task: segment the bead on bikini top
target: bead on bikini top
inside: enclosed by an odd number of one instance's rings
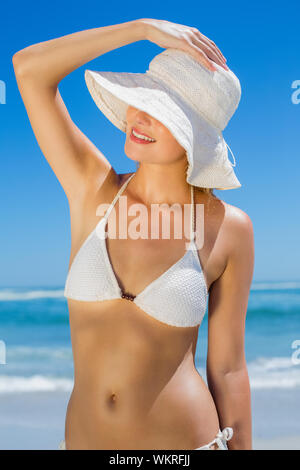
[[[75,256],[69,270],[65,285],[64,296],[70,299],[82,301],[101,301],[117,299],[123,299],[132,301],[145,313],[166,324],[179,327],[191,327],[200,325],[206,311],[208,292],[206,282],[197,251],[197,247],[194,240],[194,205],[193,188],[191,184],[191,201],[192,205],[190,226],[192,236],[187,249],[182,257],[135,296],[122,290],[119,285],[109,258],[105,238],[105,228],[108,217],[116,202],[135,173],[133,173],[120,188],[105,214],[85,240]]]

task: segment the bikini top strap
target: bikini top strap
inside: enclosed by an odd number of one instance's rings
[[[120,196],[123,192],[127,186],[129,182],[135,174],[134,172],[123,184],[115,196],[107,210],[103,218],[103,219],[107,219],[110,213]]]
[[[190,244],[195,238],[195,232],[194,212],[194,186],[192,185],[190,185],[191,189],[191,205],[190,228]]]

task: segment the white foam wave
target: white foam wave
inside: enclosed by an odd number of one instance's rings
[[[251,291],[264,290],[283,290],[300,289],[300,281],[284,281],[280,282],[253,282],[251,286]]]
[[[64,298],[63,294],[65,290],[61,289],[20,290],[12,288],[6,288],[4,289],[0,289],[0,301],[28,301],[36,299],[59,298]],[[271,282],[256,281],[252,283],[251,287],[251,291],[272,290],[283,290],[300,289],[300,281],[293,281]]]
[[[295,364],[292,359],[292,357],[273,357],[267,358],[261,357],[253,361],[248,362],[247,365],[251,390],[262,389],[291,389],[300,388],[300,364]],[[205,367],[198,367],[197,369],[202,377],[206,378],[206,372]]]
[[[8,359],[9,362],[16,361],[26,361],[34,359],[41,359],[45,360],[58,359],[68,359],[72,360],[72,351],[71,347],[39,347],[19,346],[10,347],[7,351]]]
[[[283,357],[259,358],[252,362],[248,363],[248,370],[251,387],[253,389],[276,388],[282,388],[286,389],[300,387],[300,364],[296,364],[293,362],[292,357]]]
[[[5,376],[1,375],[0,378],[0,394],[7,393],[13,393],[36,392],[51,392],[60,391],[71,392],[73,385],[73,381],[69,379],[65,378],[47,377],[40,375],[35,375],[30,377],[12,376]]]
[[[291,357],[277,357],[265,358],[261,357],[254,361],[248,363],[248,370],[251,388],[252,390],[259,389],[289,389],[300,388],[300,364],[294,364]],[[73,386],[73,382],[70,378],[64,377],[49,377],[41,375],[34,375],[27,377],[2,375],[0,378],[0,393],[12,393],[35,392],[40,392],[45,391],[49,392],[62,391],[70,392]],[[202,376],[205,377],[205,370],[198,369]]]
[[[39,290],[19,291],[12,289],[2,289],[0,292],[0,301],[22,301],[38,299],[45,298],[43,299],[50,298],[63,298],[63,289],[49,290]]]

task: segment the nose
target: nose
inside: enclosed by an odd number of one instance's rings
[[[143,130],[146,132],[147,127],[149,130],[152,126],[152,122],[153,118],[147,113],[141,109],[135,108],[133,106],[129,106],[131,107],[128,107],[128,112],[131,115],[127,114],[128,121],[130,121],[130,127],[136,127],[141,129],[139,130]]]
[[[151,123],[151,119],[149,115],[145,112],[141,110],[137,110],[135,118],[138,125],[139,124],[146,125],[150,125]]]

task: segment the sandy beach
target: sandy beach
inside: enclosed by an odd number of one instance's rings
[[[300,433],[298,436],[294,436],[282,437],[270,439],[253,439],[253,446],[254,450],[300,450]]]
[[[0,449],[13,450],[25,450],[29,449],[38,450],[49,450],[57,448],[60,440],[64,438],[64,426],[66,409],[70,394],[65,392],[38,392],[40,393],[4,394],[0,396],[0,434],[1,436]]]

